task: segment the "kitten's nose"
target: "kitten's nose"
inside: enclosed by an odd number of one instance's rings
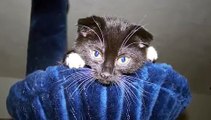
[[[102,78],[107,79],[111,76],[111,74],[107,72],[104,72],[100,74]]]

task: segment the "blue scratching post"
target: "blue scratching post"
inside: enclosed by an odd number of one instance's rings
[[[64,55],[67,50],[67,34],[66,36],[67,28],[67,16],[68,0],[32,0],[32,3],[30,28],[28,44],[27,59],[27,70],[26,74],[28,74],[36,70],[40,69],[44,69],[48,66],[53,65],[57,65],[59,61],[61,61]]]
[[[90,68],[70,69],[66,66],[62,65],[56,65],[58,61],[62,60],[63,55],[66,50],[66,26],[67,0],[32,0],[32,8],[30,32],[28,46],[27,69],[27,75],[25,79],[14,84],[10,89],[7,99],[7,108],[9,113],[14,120],[95,120],[175,120],[190,102],[191,97],[188,82],[185,78],[174,70],[170,65],[158,63],[147,63],[133,74],[121,78],[119,85],[104,86],[95,80],[92,75]]]

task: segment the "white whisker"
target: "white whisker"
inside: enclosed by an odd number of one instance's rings
[[[128,37],[123,44],[123,47],[130,39],[138,30],[142,28],[142,26],[136,26],[138,27],[133,30],[133,31]]]
[[[138,26],[137,26],[132,30],[131,31],[124,39],[120,47],[120,50],[122,48],[125,42],[128,38]]]
[[[138,23],[139,25],[143,24],[141,23],[144,22],[144,21],[147,16],[147,15],[146,13],[143,17]]]
[[[63,78],[62,78],[55,82],[53,82],[52,86],[59,84],[62,84],[68,82],[70,79],[71,78],[75,79],[73,78],[79,78],[83,76],[84,74],[81,73],[83,72],[75,72],[77,73],[73,73]]]
[[[83,90],[87,89],[87,91],[90,86],[94,81],[91,77],[90,79],[86,80],[79,89],[79,93],[81,94]]]
[[[90,30],[97,36],[100,41],[101,45],[103,45],[102,40],[95,30],[91,28],[90,27],[85,25],[81,25],[79,24],[78,26],[84,27]]]
[[[124,48],[128,48],[130,46],[134,44],[140,44],[140,42],[133,42],[131,43],[124,47]]]
[[[126,37],[123,41],[120,47],[121,50],[123,47],[123,46],[127,45],[126,44],[130,39],[138,30],[142,28],[142,26],[136,26]]]
[[[141,91],[139,92],[142,92],[143,97],[148,98],[148,96],[149,95],[152,94],[147,91],[143,89],[145,88],[140,87],[140,89]],[[129,80],[130,79],[125,78],[124,80],[125,82]],[[149,94],[147,95],[145,94]]]
[[[98,28],[101,34],[102,38],[102,42],[104,43],[105,39],[104,40],[104,35],[101,28],[92,15],[93,22],[94,21]]]
[[[92,78],[87,78],[83,80],[77,87],[78,88],[74,88],[76,89],[71,93],[72,95],[72,97],[79,88],[80,91],[80,87],[89,80]],[[74,84],[70,84],[72,85],[68,86],[68,88],[72,86]],[[79,82],[75,83],[76,84]]]
[[[124,86],[128,92],[129,94],[129,96],[133,103],[136,103],[134,99],[134,97],[137,101],[138,99],[138,98],[134,92],[130,87],[131,85],[125,81],[121,82],[125,85]],[[137,90],[136,87],[135,89]]]
[[[136,80],[141,81],[147,84],[151,85],[155,85],[155,83],[154,83],[140,79],[140,78],[130,76],[124,75],[121,76],[124,78],[126,78],[132,81]]]
[[[119,87],[124,90],[125,97],[124,97],[126,101],[126,112],[127,110],[126,115],[128,120],[130,119],[130,113],[129,115],[130,109],[130,105],[131,105],[129,92],[128,91],[125,87],[122,81],[120,81],[116,83],[119,84]]]
[[[86,84],[87,85],[82,88],[86,89],[85,88],[88,90],[91,85],[95,82],[95,79],[94,78],[89,80],[90,82]]]

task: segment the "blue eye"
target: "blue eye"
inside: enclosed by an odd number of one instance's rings
[[[122,63],[126,62],[126,57],[122,57],[120,58]]]
[[[97,57],[101,54],[97,51],[94,51],[94,56]]]
[[[121,66],[125,66],[126,65],[130,62],[131,58],[129,57],[124,56],[120,57],[117,61],[117,65]]]
[[[96,61],[101,61],[102,59],[102,55],[100,51],[96,50],[91,50],[90,55],[91,58]]]

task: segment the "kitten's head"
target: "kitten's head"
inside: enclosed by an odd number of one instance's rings
[[[76,52],[81,55],[81,57],[85,60],[86,64],[92,68],[94,76],[100,82],[104,84],[109,84],[113,82],[119,80],[122,74],[127,74],[135,72],[139,67],[141,67],[146,60],[146,49],[149,45],[153,38],[153,36],[142,27],[138,25],[128,23],[126,20],[110,17],[106,17],[90,16],[92,17],[83,18],[78,20],[78,37],[76,41],[75,48]]]

